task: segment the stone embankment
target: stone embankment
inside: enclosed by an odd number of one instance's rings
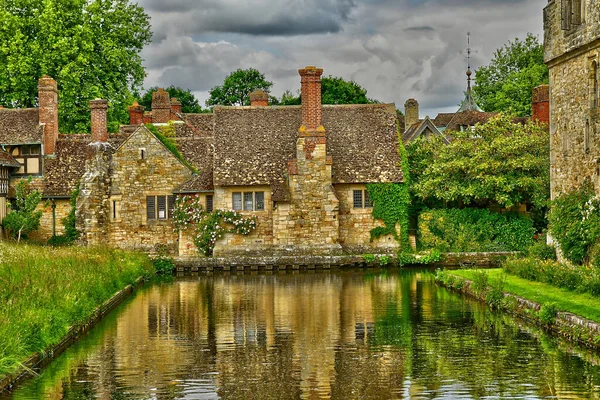
[[[539,316],[542,306],[538,303],[532,301],[510,293],[504,292],[503,295],[505,300],[501,307],[503,311],[532,323],[542,328],[547,331],[571,341],[592,349],[596,350],[600,349],[600,324],[571,313],[565,312],[557,312],[556,315],[550,323],[542,321]],[[451,290],[477,299],[486,303],[486,291],[479,292],[474,289],[472,281],[458,277],[455,278],[463,283],[457,286],[446,285],[438,279],[436,279],[438,284]]]

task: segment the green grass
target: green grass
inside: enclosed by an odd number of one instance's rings
[[[138,277],[151,275],[154,271],[148,256],[142,254],[102,248],[83,248],[79,247],[57,248],[28,245],[20,245],[0,242],[0,376],[15,372],[26,358],[35,352],[39,352],[51,345],[58,343],[72,325],[84,322],[92,316],[96,308],[126,286],[135,282]]]
[[[600,297],[595,297],[589,294],[582,294],[562,289],[543,283],[531,281],[514,276],[506,274],[506,282],[504,286],[504,291],[508,292],[543,305],[547,303],[556,303],[558,311],[566,311],[591,320],[596,322],[600,322]],[[502,269],[485,270],[489,277],[489,284],[492,285],[504,273]],[[459,276],[467,279],[472,280],[476,270],[457,270],[448,272],[454,275]]]

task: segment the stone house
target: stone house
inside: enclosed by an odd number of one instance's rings
[[[600,75],[599,69],[600,57],[600,2],[593,0],[550,0],[544,9],[545,53],[545,61],[549,68],[550,82],[550,125],[551,147],[550,161],[551,165],[551,198],[579,187],[586,180],[593,182],[597,193],[600,193],[600,143],[597,136],[600,131],[599,87]]]
[[[6,168],[21,166],[20,172],[32,175],[47,201],[38,238],[43,239],[62,232],[60,221],[70,210],[68,198],[79,182],[80,191],[77,200],[77,221],[86,242],[154,252],[161,250],[180,256],[192,256],[198,254],[188,232],[176,233],[172,219],[175,196],[185,194],[197,196],[206,209],[231,209],[257,217],[257,228],[250,236],[228,235],[216,244],[214,255],[285,254],[332,254],[386,251],[398,247],[391,235],[370,243],[370,230],[382,223],[373,219],[371,202],[365,184],[382,182],[399,183],[403,181],[395,106],[382,104],[321,106],[320,69],[309,67],[301,69],[302,106],[268,106],[268,94],[258,92],[251,95],[252,105],[244,107],[215,107],[212,114],[182,114],[180,103],[161,90],[154,93],[151,113],[136,103],[129,108],[131,125],[122,127],[119,134],[108,134],[106,127],[106,100],[90,101],[92,135],[58,135],[56,83],[46,76],[40,80],[40,108],[31,110],[0,110],[8,114],[29,113],[28,124],[18,124],[18,137],[37,146],[38,173],[34,175],[24,155],[5,146]],[[176,152],[145,126],[149,121],[176,145]],[[10,136],[0,128],[0,145]],[[11,171],[11,184],[20,176]],[[31,130],[31,139],[24,137]]]

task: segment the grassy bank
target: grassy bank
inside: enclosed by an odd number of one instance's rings
[[[60,341],[72,325],[84,322],[93,314],[94,310],[118,291],[131,284],[141,275],[151,275],[154,271],[151,263],[146,255],[110,249],[73,247],[59,248],[9,244],[0,242],[0,376],[14,372],[28,356]]]
[[[546,304],[555,303],[558,310],[572,313],[593,321],[600,323],[600,298],[584,293],[577,293],[567,290],[558,288],[544,283],[535,282],[507,274],[501,269],[484,270],[488,276],[490,286],[492,286],[501,279],[504,279],[504,291],[508,292],[534,302],[541,304]],[[477,270],[457,270],[455,271],[447,271],[453,275],[468,279],[473,280]]]

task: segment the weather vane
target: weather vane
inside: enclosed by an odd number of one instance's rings
[[[472,53],[478,53],[478,51],[476,50],[472,50],[470,46],[470,39],[471,33],[469,30],[467,33],[467,40],[468,44],[467,49],[467,72],[466,72],[468,84],[468,91],[472,90],[471,89],[471,74],[472,76],[470,60],[471,54]]]

